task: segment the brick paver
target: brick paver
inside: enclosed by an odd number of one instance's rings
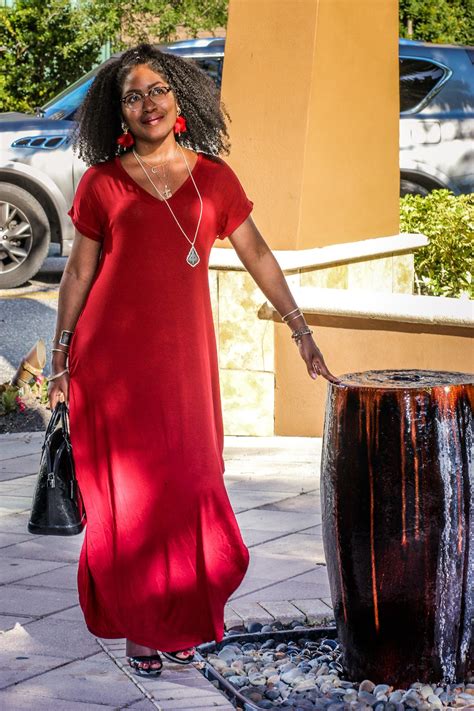
[[[132,675],[126,663],[124,640],[97,640],[86,630],[78,603],[76,587],[76,566],[83,535],[66,538],[29,535],[26,528],[43,433],[0,435],[0,631],[0,709],[7,711],[53,711],[91,711],[112,709],[206,711],[217,708],[221,711],[231,711],[234,706],[192,665],[186,667],[165,662],[160,679],[152,680]],[[226,629],[253,622],[270,623],[275,619],[326,624],[333,617],[322,542],[319,497],[320,440],[312,438],[271,438],[227,437],[224,455],[226,463],[225,481],[244,539],[250,550],[251,562],[246,578],[229,600],[225,610]]]

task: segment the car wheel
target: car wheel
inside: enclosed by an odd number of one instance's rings
[[[0,183],[0,288],[12,288],[23,284],[37,273],[47,255],[50,241],[50,228],[47,216],[41,205],[29,192],[15,185],[7,183]]]
[[[430,193],[429,189],[419,184],[407,179],[402,178],[400,181],[400,197],[403,197],[404,195],[411,194],[417,195],[426,196]]]

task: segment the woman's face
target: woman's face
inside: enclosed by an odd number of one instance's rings
[[[173,91],[157,95],[152,98],[148,95],[141,102],[140,98],[155,87],[168,87],[169,85],[162,75],[155,71],[145,64],[140,64],[131,69],[124,81],[122,89],[122,99],[135,94],[133,104],[129,106],[122,102],[122,115],[125,122],[136,139],[141,139],[147,142],[154,142],[158,140],[163,140],[174,127],[177,114],[176,100]]]

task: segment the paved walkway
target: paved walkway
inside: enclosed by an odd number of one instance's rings
[[[216,708],[229,711],[234,707],[194,666],[184,667],[166,662],[162,675],[154,682],[131,675],[125,665],[123,640],[98,640],[86,630],[78,604],[76,589],[76,563],[83,535],[67,538],[34,536],[25,531],[43,435],[43,433],[0,435],[0,630],[0,709],[7,711],[25,710],[46,711],[105,711],[109,709],[206,711]],[[225,614],[226,628],[258,621],[264,623],[275,619],[326,622],[332,618],[321,534],[319,486],[320,439],[279,437],[271,438],[225,437],[226,486],[245,541],[251,551],[251,562],[246,578],[230,599]]]

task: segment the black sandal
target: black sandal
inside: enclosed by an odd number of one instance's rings
[[[187,649],[179,650],[172,652],[161,651],[161,654],[168,659],[168,660],[178,664],[187,665],[195,661],[195,655],[194,653],[185,659],[176,656],[180,653],[188,651],[188,649],[195,649],[194,646]]]
[[[155,654],[148,656],[128,656],[127,659],[135,674],[144,677],[157,676],[161,675],[163,664],[160,654]],[[155,662],[160,662],[160,668],[152,668],[151,665]],[[139,665],[147,662],[150,666],[148,668],[144,668]]]

